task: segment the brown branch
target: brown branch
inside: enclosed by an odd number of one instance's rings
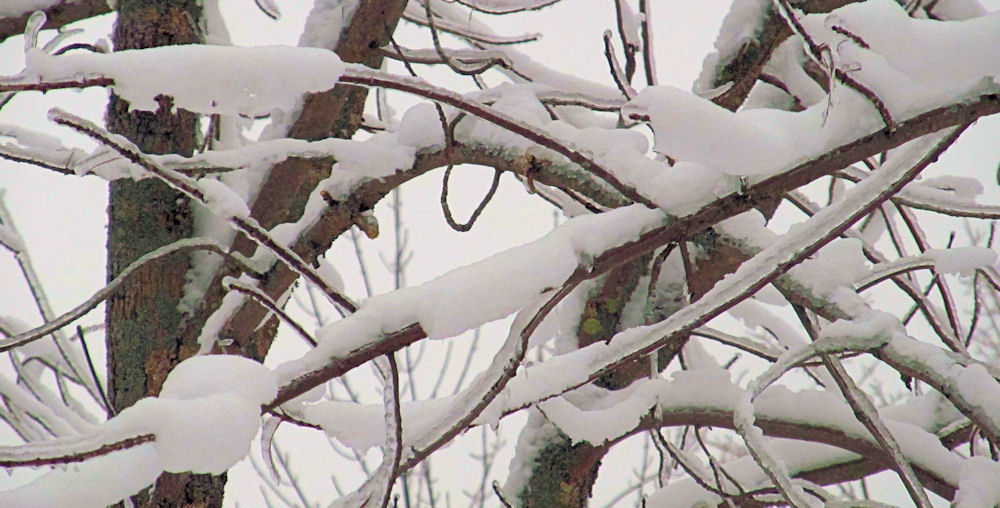
[[[886,105],[871,89],[854,79],[845,71],[839,68],[834,61],[831,49],[824,45],[817,45],[802,25],[790,4],[787,0],[776,0],[777,4],[784,10],[783,15],[787,20],[789,27],[805,41],[811,55],[818,62],[823,63],[829,66],[828,72],[838,81],[862,95],[874,106],[882,118],[887,129],[891,131],[897,126]],[[862,41],[861,42],[866,48],[867,44]]]
[[[69,127],[111,148],[124,158],[192,198],[207,205],[207,198],[195,181],[178,173],[164,169],[130,143],[126,144],[94,125],[81,119],[62,114],[55,117],[54,122]],[[293,251],[278,242],[252,218],[233,215],[227,219],[236,229],[273,253],[288,266],[321,289],[328,298],[350,312],[357,311],[357,305],[326,282],[315,269],[304,261]]]
[[[92,450],[65,455],[49,457],[40,457],[25,459],[0,459],[0,467],[32,467],[67,464],[85,461],[92,458],[109,454],[113,452],[127,449],[155,441],[155,434],[143,434],[111,443],[102,445]]]
[[[316,347],[318,343],[298,322],[293,319],[277,305],[265,294],[258,289],[244,284],[237,280],[228,284],[228,289],[236,291],[245,294],[277,316],[288,325],[308,343],[311,347]],[[228,280],[233,281],[233,279]]]
[[[458,3],[476,11],[494,15],[500,15],[539,10],[554,4],[562,0],[549,0],[541,1],[526,7],[502,7],[496,8],[481,4],[474,0],[454,0]],[[427,4],[431,1],[427,0]]]
[[[726,62],[719,62],[712,79],[711,86],[720,87],[732,82],[728,89],[712,100],[717,104],[733,111],[741,105],[755,84],[761,71],[775,49],[793,33],[780,14],[772,6],[761,21],[754,39],[744,44],[733,58]],[[812,0],[807,2],[801,2],[799,6],[807,13],[817,13],[828,12],[848,4],[853,3],[858,0]]]
[[[443,19],[439,18],[434,23],[440,31],[449,33],[455,36],[479,43],[493,45],[508,45],[521,44],[538,40],[539,34],[526,34],[514,36],[503,36],[491,34],[480,33],[459,24],[451,23]],[[422,11],[419,17],[409,12],[405,12],[402,17],[409,22],[422,26],[427,26],[430,24]]]
[[[40,326],[22,333],[0,341],[0,353],[46,336],[57,330],[67,326],[75,320],[89,312],[120,289],[123,284],[144,267],[164,257],[195,250],[204,250],[216,253],[239,266],[241,270],[251,274],[255,273],[250,266],[242,256],[231,254],[222,249],[218,244],[212,241],[196,239],[186,239],[168,245],[144,255],[120,271],[118,275],[105,286],[85,301],[67,312]]]
[[[885,470],[892,461],[871,437],[848,433],[835,426],[798,422],[756,414],[755,423],[767,436],[826,444],[858,454],[861,458],[845,458],[838,462],[828,463],[810,470],[800,472],[796,476],[823,484],[840,483],[858,479]],[[730,429],[734,428],[733,411],[699,408],[687,410],[665,411],[657,417],[648,415],[641,420],[638,426],[625,434],[612,440],[612,444],[620,442],[638,433],[665,427],[676,427],[694,425]],[[924,485],[937,494],[947,499],[953,499],[957,486],[933,472],[915,465],[913,470]],[[948,429],[947,433],[938,435],[942,445],[950,449],[968,441],[971,435],[972,426],[969,422]]]
[[[643,61],[647,85],[652,86],[657,85],[657,81],[655,59],[653,48],[651,15],[649,5],[650,0],[639,0],[639,10],[642,17],[640,26],[641,30]]]
[[[486,194],[474,210],[468,221],[463,224],[456,222],[447,201],[450,175],[454,165],[449,165],[444,174],[440,198],[441,207],[448,225],[458,232],[465,232],[469,231],[485,208],[494,196],[498,188],[502,171],[495,169],[491,185]]]
[[[890,461],[915,505],[921,508],[930,507],[931,504],[912,466],[902,451],[898,443],[878,414],[877,410],[866,395],[852,379],[838,358],[829,354],[820,354],[821,359],[854,413],[855,417],[873,436],[882,450]],[[798,305],[793,305],[793,309],[807,332],[812,342],[819,340],[819,333],[813,325],[804,308]]]
[[[499,394],[516,373],[522,362],[527,351],[530,337],[550,312],[581,283],[590,278],[586,268],[581,266],[574,271],[558,291],[553,294],[536,312],[520,332],[514,351],[501,372],[478,402],[457,421],[430,443],[418,450],[413,450],[411,455],[406,462],[400,465],[402,471],[408,470],[419,464],[432,453],[448,443],[457,436],[465,431],[468,427],[490,404]]]
[[[636,240],[611,249],[595,259],[591,273],[596,277],[627,261],[680,238],[692,238],[699,232],[722,220],[742,213],[761,203],[779,196],[821,177],[829,175],[859,160],[877,154],[915,138],[960,123],[970,122],[979,117],[1000,112],[1000,97],[990,94],[968,103],[936,109],[903,122],[892,132],[881,131],[855,140],[781,174],[769,178],[757,184],[750,196],[736,192],[715,200],[697,212],[671,221],[668,225],[649,231]],[[321,383],[339,376],[394,347],[402,347],[423,338],[424,333],[417,324],[412,324],[375,343],[368,344],[340,358],[332,358],[327,365],[305,374],[282,387],[276,399],[265,407],[274,407],[302,394]],[[635,353],[634,357],[644,355],[654,347]]]
[[[603,35],[604,47],[605,56],[609,66],[610,72],[615,83],[626,99],[631,100],[636,96],[636,92],[631,86],[626,72],[623,71],[617,58],[614,53],[611,32],[606,30]]]
[[[417,80],[394,78],[381,73],[358,71],[348,71],[339,79],[343,82],[394,89],[410,93],[452,106],[505,129],[539,145],[557,152],[609,184],[624,195],[635,202],[644,204],[654,209],[657,206],[631,186],[623,183],[610,171],[588,156],[550,136],[542,130],[513,118],[482,104],[470,101],[455,93],[429,86]]]
[[[106,77],[91,77],[72,80],[30,83],[0,83],[0,93],[11,92],[36,91],[44,92],[62,89],[71,89],[95,87],[109,87],[114,86],[114,80]]]
[[[46,14],[47,22],[43,25],[42,29],[52,29],[59,28],[67,24],[112,12],[107,0],[63,0],[41,10]],[[10,37],[23,34],[29,17],[33,13],[29,11],[19,15],[4,18],[0,18],[0,43]]]

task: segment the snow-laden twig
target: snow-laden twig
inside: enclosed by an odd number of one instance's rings
[[[903,257],[889,262],[879,263],[873,267],[871,273],[855,283],[859,292],[869,288],[881,281],[900,273],[914,270],[936,268],[940,271],[952,271],[967,274],[973,271],[983,271],[994,267],[997,260],[996,252],[987,249],[971,247],[967,248],[955,248],[947,250],[940,250],[926,251],[919,255]],[[942,267],[949,269],[943,270]]]
[[[954,344],[948,344],[953,350],[965,352],[964,344],[959,338],[962,334],[961,325],[958,318],[954,298],[950,287],[944,278],[939,276],[938,269],[935,264],[933,283],[938,289],[941,298],[954,340]],[[913,212],[903,207],[898,207],[899,214],[911,235],[920,252],[925,252],[930,248],[926,235],[913,216]],[[947,261],[942,258],[942,262]]]
[[[654,208],[657,206],[630,185],[623,183],[612,171],[571,145],[557,139],[541,129],[482,104],[469,100],[454,92],[430,85],[422,80],[388,75],[382,72],[352,69],[341,75],[340,82],[388,88],[415,94],[456,108],[509,131],[543,147],[553,150],[609,184],[625,196],[637,203],[642,203]]]
[[[141,434],[135,436],[110,440],[103,436],[106,440],[96,439],[90,436],[80,439],[75,439],[65,443],[42,442],[25,445],[18,447],[0,447],[0,467],[33,467],[81,462],[91,458],[130,448],[154,441],[156,436],[152,434]]]
[[[226,219],[239,231],[251,238],[262,247],[272,252],[288,266],[321,289],[332,302],[351,312],[357,310],[357,305],[338,291],[314,268],[303,260],[297,253],[285,246],[259,225],[249,214],[244,202],[242,210],[231,205],[231,192],[217,181],[210,187],[205,186],[206,180],[196,181],[184,175],[162,167],[153,161],[125,138],[110,133],[93,123],[60,110],[54,110],[50,114],[53,121],[71,128],[113,149],[130,162],[142,168],[173,187],[205,205],[214,212]]]
[[[574,272],[563,286],[543,302],[526,307],[516,318],[505,343],[488,370],[494,375],[481,375],[452,408],[452,412],[462,415],[442,430],[434,429],[417,438],[413,447],[402,467],[409,470],[439,448],[449,442],[464,431],[477,418],[483,413],[504,389],[509,381],[514,377],[526,354],[531,336],[557,304],[574,290],[583,279],[584,269],[579,269]]]
[[[626,260],[704,228],[721,220],[747,210],[757,202],[785,193],[824,175],[828,175],[861,158],[877,153],[885,148],[933,131],[936,127],[977,117],[995,106],[1000,108],[1000,101],[984,100],[967,111],[961,113],[962,105],[921,114],[899,124],[899,128],[889,134],[880,133],[857,138],[816,158],[757,184],[750,199],[743,195],[733,194],[718,199],[697,212],[675,220],[665,226],[651,230],[636,240],[608,250],[596,258],[592,275],[597,276]],[[380,341],[359,347],[346,356],[330,359],[328,365],[311,367],[285,386],[271,407],[278,405],[307,391],[319,383],[337,376],[383,353],[389,348],[402,347],[424,337],[424,331],[418,326],[411,324],[385,336]],[[631,354],[637,356],[656,347],[649,345]],[[929,158],[920,164],[930,163]]]
[[[234,261],[249,273],[257,273],[252,264],[237,253],[230,254],[217,241],[199,238],[180,240],[145,254],[120,272],[113,280],[89,298],[71,310],[34,329],[0,340],[0,353],[38,339],[66,326],[96,307],[107,298],[124,283],[126,279],[150,262],[169,255],[196,250],[205,250],[213,252]]]
[[[623,70],[615,54],[610,30],[606,30],[603,35],[605,57],[606,57],[613,80],[626,99],[631,100],[636,96],[636,92],[632,87],[628,79],[626,71]],[[628,54],[628,48],[626,48],[626,54]]]
[[[692,479],[700,486],[704,489],[721,497],[727,502],[727,506],[732,507],[732,498],[740,494],[727,492],[722,484],[715,486],[710,485],[707,473],[697,459],[675,445],[668,440],[663,438],[662,434],[656,433],[660,446],[667,451],[670,456],[688,475]]]
[[[483,27],[469,27],[470,23],[460,23],[450,19],[438,18],[435,22],[436,27],[440,30],[468,40],[493,45],[511,45],[527,43],[539,39],[540,34],[534,33],[510,36],[497,35],[481,29]],[[412,2],[407,5],[402,15],[403,19],[422,26],[428,26],[429,22],[423,9],[418,2]],[[439,6],[435,5],[435,12],[440,13]]]
[[[748,338],[738,336],[705,326],[692,331],[692,336],[696,336],[703,337],[740,350],[745,351],[765,360],[773,362],[779,358],[784,351],[772,347]]]
[[[922,292],[916,284],[916,280],[909,277],[889,276],[893,283],[915,303],[912,309],[902,320],[904,325],[908,323],[910,318],[919,310],[939,338],[953,350],[962,349],[955,345],[960,341],[949,329],[940,315],[936,307],[927,296],[931,286]],[[852,229],[843,232],[846,237],[856,239],[862,242],[864,255],[877,264],[890,263],[861,233]],[[801,192],[795,191],[788,194],[787,198],[808,215],[812,217],[819,209],[818,205],[811,203]],[[895,226],[888,216],[884,216],[889,231],[890,237],[900,254],[905,256],[905,252],[895,231]],[[911,276],[911,271],[905,270],[901,274]]]
[[[892,159],[871,177],[850,191],[841,202],[832,205],[806,222],[817,222],[828,217],[838,217],[834,227],[819,228],[820,233],[815,233],[805,242],[806,248],[799,252],[815,251],[822,244],[834,238],[870,210],[872,206],[877,206],[918,175],[920,171],[953,143],[964,128],[954,129],[915,164],[911,165],[912,155]],[[780,361],[769,369],[770,376],[764,375],[754,381],[734,415],[737,429],[751,453],[789,502],[796,507],[810,505],[801,488],[793,484],[780,462],[775,459],[753,425],[753,400],[760,391],[775,379],[774,374],[782,371]],[[876,195],[864,194],[872,185],[884,185]],[[786,235],[783,239],[800,235]],[[805,258],[798,252],[795,257]],[[910,146],[911,151],[920,150]]]
[[[375,482],[377,486],[380,482],[383,490],[381,501],[381,508],[387,508],[390,499],[393,483],[400,473],[400,464],[403,452],[403,433],[399,384],[399,371],[394,354],[388,354],[386,358],[387,367],[383,373],[385,377],[383,389],[383,404],[385,408],[385,417],[386,439],[383,451],[383,463],[385,467],[385,477]]]
[[[869,398],[857,385],[847,372],[840,360],[835,355],[820,352],[819,356],[853,410],[857,418],[875,438],[891,459],[899,476],[915,505],[921,508],[928,508],[932,506],[908,459],[904,455],[898,442],[886,426]],[[820,339],[819,335],[802,306],[793,305],[795,311],[814,343]]]
[[[248,296],[261,305],[265,307],[276,315],[289,326],[313,348],[317,345],[316,340],[298,322],[293,319],[285,312],[272,300],[258,288],[233,277],[228,277],[223,280],[223,285],[224,289],[237,291]]]
[[[647,85],[654,86],[658,84],[652,34],[653,30],[651,19],[650,0],[639,0],[640,24],[644,70],[646,77]]]
[[[44,321],[49,322],[56,318],[47,295],[35,270],[29,253],[14,223],[11,215],[5,204],[3,191],[0,190],[0,236],[0,243],[12,251],[38,310]],[[72,374],[72,379],[79,383],[98,404],[104,404],[100,388],[95,381],[85,375],[84,362],[79,353],[72,345],[69,338],[61,329],[54,329],[51,333],[53,341],[61,359]],[[68,398],[65,393],[63,375],[56,370],[55,375],[64,400]],[[75,409],[80,408],[69,406]]]
[[[898,204],[917,209],[925,210],[955,217],[961,217],[985,219],[1000,219],[1000,207],[969,202],[927,183],[916,181],[901,190],[892,200]],[[867,177],[867,173],[855,167],[847,167],[836,174],[837,177],[856,183]]]
[[[508,14],[536,10],[555,4],[562,0],[456,0],[456,2],[473,10],[494,15]]]

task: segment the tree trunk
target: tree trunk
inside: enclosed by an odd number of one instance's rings
[[[197,352],[197,345],[176,334],[183,317],[178,307],[190,261],[187,255],[176,255],[146,265],[136,276],[128,279],[122,290],[109,299],[106,318],[110,400],[116,412],[128,407],[143,397],[157,394],[168,372],[179,362]],[[193,221],[190,202],[184,195],[155,179],[136,181],[124,179],[110,183],[108,250],[108,280],[142,255],[193,234]],[[120,0],[113,38],[115,49],[120,50],[203,42],[198,22],[201,17],[201,2],[194,0]],[[198,119],[195,114],[174,109],[170,98],[162,98],[157,112],[130,112],[128,103],[112,94],[108,108],[107,121],[110,130],[127,137],[146,153],[192,155],[198,140]],[[132,498],[137,506],[221,506],[225,476],[163,474],[152,494],[145,492]]]

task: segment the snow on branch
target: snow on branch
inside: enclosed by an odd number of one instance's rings
[[[206,356],[179,363],[156,398],[146,398],[100,426],[75,415],[62,381],[80,378],[35,340],[61,330],[119,290],[125,280],[157,258],[199,249],[226,256],[226,241],[184,240],[144,255],[81,305],[31,330],[12,319],[0,321],[0,352],[10,352],[20,385],[0,376],[0,416],[27,439],[60,435],[53,441],[0,449],[0,466],[83,463],[52,472],[0,498],[0,506],[28,499],[68,505],[74,496],[104,506],[141,489],[164,471],[221,472],[243,456],[264,411],[286,421],[321,428],[351,449],[369,480],[337,503],[387,505],[405,475],[465,432],[533,406],[546,419],[546,431],[600,452],[641,431],[674,425],[709,425],[736,430],[753,456],[719,466],[703,442],[712,470],[702,475],[691,451],[664,444],[699,485],[677,481],[649,499],[655,503],[767,502],[806,506],[833,500],[816,471],[853,470],[843,479],[894,468],[917,506],[929,506],[923,487],[966,506],[995,505],[997,462],[976,455],[983,442],[1000,449],[1000,370],[966,343],[996,301],[978,295],[1000,287],[992,230],[984,248],[933,250],[911,207],[959,217],[995,219],[1000,207],[975,203],[979,182],[955,177],[915,180],[974,120],[1000,112],[1000,70],[990,49],[1000,45],[997,14],[943,23],[921,15],[955,17],[963,2],[898,5],[890,0],[869,0],[820,14],[838,2],[735,1],[697,88],[715,102],[655,82],[647,1],[619,0],[614,5],[626,58],[622,69],[606,35],[607,56],[621,91],[553,71],[509,46],[534,37],[496,37],[469,10],[498,14],[545,7],[558,0],[409,1],[404,17],[432,29],[435,51],[394,51],[416,64],[448,63],[453,72],[494,68],[485,78],[512,80],[468,93],[347,63],[325,48],[172,46],[107,54],[57,51],[69,32],[40,44],[44,15],[27,19],[24,72],[0,81],[0,104],[21,92],[90,87],[108,88],[139,110],[205,114],[209,140],[194,157],[144,154],[129,141],[57,109],[50,118],[101,143],[89,156],[19,125],[0,125],[0,157],[71,173],[138,180],[153,175],[208,209],[242,234],[232,251],[258,250],[252,258],[229,256],[235,267],[207,268],[193,276],[214,292],[189,292],[179,307],[188,313],[178,336],[209,350],[265,353],[273,332],[260,326],[277,315],[314,348],[272,371],[246,359]],[[408,288],[397,271],[394,290],[356,303],[346,296],[342,278],[321,257],[338,235],[363,222],[375,231],[373,207],[397,187],[436,168],[451,166],[463,162],[495,168],[491,197],[503,171],[513,172],[529,190],[576,216],[541,238]],[[470,383],[464,369],[452,397],[438,397],[422,400],[395,358],[423,339],[446,339],[515,314],[504,344]],[[359,86],[380,90],[377,132],[346,139],[248,141],[246,127],[266,114],[274,126],[285,126],[304,100]],[[544,342],[541,325],[561,301],[582,323],[603,296],[583,292],[627,263],[652,272],[618,308],[613,337],[574,351],[577,330],[564,325],[554,351],[543,345],[535,363],[526,361],[529,341]],[[372,360],[382,381],[381,406],[361,404],[343,377],[353,403],[302,396]],[[904,291],[948,349],[920,341],[907,313],[885,314],[857,294],[887,279]],[[321,288],[343,318],[329,323],[313,305],[319,329],[311,334],[283,309],[300,277]],[[863,376],[849,377],[840,356],[867,367],[887,367],[934,393],[891,401]],[[692,335],[752,353],[764,372],[742,390]],[[358,3],[326,2],[313,10],[304,39],[331,47]],[[746,211],[784,197],[810,217],[778,237]],[[272,184],[254,206],[257,182],[306,166],[310,175],[293,195],[294,213],[266,209],[282,186]],[[755,313],[747,299],[772,283],[792,305],[805,330],[768,328],[785,309]],[[961,292],[948,288],[944,274],[974,275],[975,315],[965,334]],[[409,108],[397,124],[383,99],[387,88],[432,101]],[[826,389],[793,393],[774,384],[796,368]],[[635,364],[643,378],[616,392],[595,385]],[[659,379],[662,350],[683,348],[683,372]],[[743,322],[751,339],[707,326],[725,312]],[[25,249],[18,232],[0,223],[0,243],[16,254]],[[516,454],[555,439],[528,428]],[[445,51],[435,29],[453,34],[474,49]],[[641,49],[649,86],[637,92],[630,88]],[[812,204],[817,179],[831,179],[826,207]],[[875,247],[884,229],[899,256],[891,261]],[[123,476],[120,487],[84,489],[109,473]],[[377,471],[362,461],[366,448],[383,446]],[[38,371],[55,372],[58,395],[39,385]],[[361,53],[379,61],[391,51],[373,40]],[[675,246],[683,254],[676,267],[659,270]],[[331,135],[325,118],[309,137]],[[969,441],[972,458],[949,448]],[[636,485],[639,495],[652,477],[643,472]],[[391,36],[389,25],[377,29],[382,44]],[[277,423],[264,432],[269,450]],[[434,501],[429,472],[423,485]]]
[[[540,9],[560,1],[561,0],[456,0],[461,4],[466,6],[474,10],[491,14],[507,14]]]
[[[246,455],[260,426],[260,406],[276,394],[277,384],[272,372],[254,361],[239,356],[196,356],[177,365],[164,382],[159,396],[145,398],[104,423],[91,435],[0,450],[3,463],[10,465],[31,465],[31,461],[20,458],[28,453],[43,458],[49,463],[69,463],[90,458],[76,469],[52,470],[24,486],[5,491],[0,506],[14,506],[32,504],[38,499],[61,499],[68,493],[86,489],[89,494],[71,502],[76,506],[105,506],[131,495],[150,484],[163,471],[221,474]],[[118,464],[112,468],[122,474],[116,482],[101,481],[110,463]],[[95,482],[103,485],[99,490],[87,487]]]
[[[0,340],[0,351],[6,351],[23,345],[39,339],[67,326],[96,307],[113,293],[131,276],[143,267],[160,258],[178,253],[196,250],[207,250],[228,258],[237,262],[249,273],[256,273],[249,262],[237,254],[230,254],[215,241],[203,239],[184,239],[146,254],[125,268],[109,283],[89,298],[69,311],[34,329]]]
[[[92,123],[59,110],[50,111],[51,119],[59,124],[70,127],[112,148],[128,161],[141,167],[170,185],[205,205],[217,215],[228,220],[237,229],[276,255],[290,267],[308,280],[317,285],[331,301],[352,312],[357,306],[341,294],[327,282],[319,271],[303,261],[296,253],[278,241],[268,232],[262,229],[249,214],[249,209],[244,201],[231,189],[216,180],[206,178],[196,181],[186,176],[159,166],[147,157],[132,143],[120,136],[111,134]]]

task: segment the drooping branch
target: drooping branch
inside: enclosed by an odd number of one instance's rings
[[[393,77],[377,72],[349,70],[339,79],[343,82],[394,89],[425,97],[439,103],[450,105],[525,138],[539,145],[557,152],[609,184],[631,200],[655,208],[654,204],[631,186],[620,181],[611,170],[574,148],[554,138],[542,130],[489,107],[468,100],[456,93],[428,85],[425,81],[409,78]]]
[[[248,273],[256,273],[249,261],[236,254],[231,254],[216,241],[196,238],[181,240],[146,254],[122,270],[115,278],[89,298],[71,310],[36,328],[13,336],[0,341],[0,352],[7,351],[43,337],[67,326],[77,319],[95,308],[115,292],[131,276],[148,264],[163,257],[195,250],[204,250],[216,253],[237,264],[240,268]]]
[[[113,149],[126,159],[147,171],[190,197],[195,199],[212,209],[213,197],[189,177],[163,168],[154,162],[134,146],[113,137],[98,126],[80,118],[61,112],[56,112],[53,119],[56,123],[70,127]],[[321,289],[331,301],[352,312],[357,309],[357,305],[329,284],[317,270],[303,260],[292,250],[284,246],[259,225],[253,218],[221,208],[217,213],[221,214],[237,229],[273,253],[289,267]]]

